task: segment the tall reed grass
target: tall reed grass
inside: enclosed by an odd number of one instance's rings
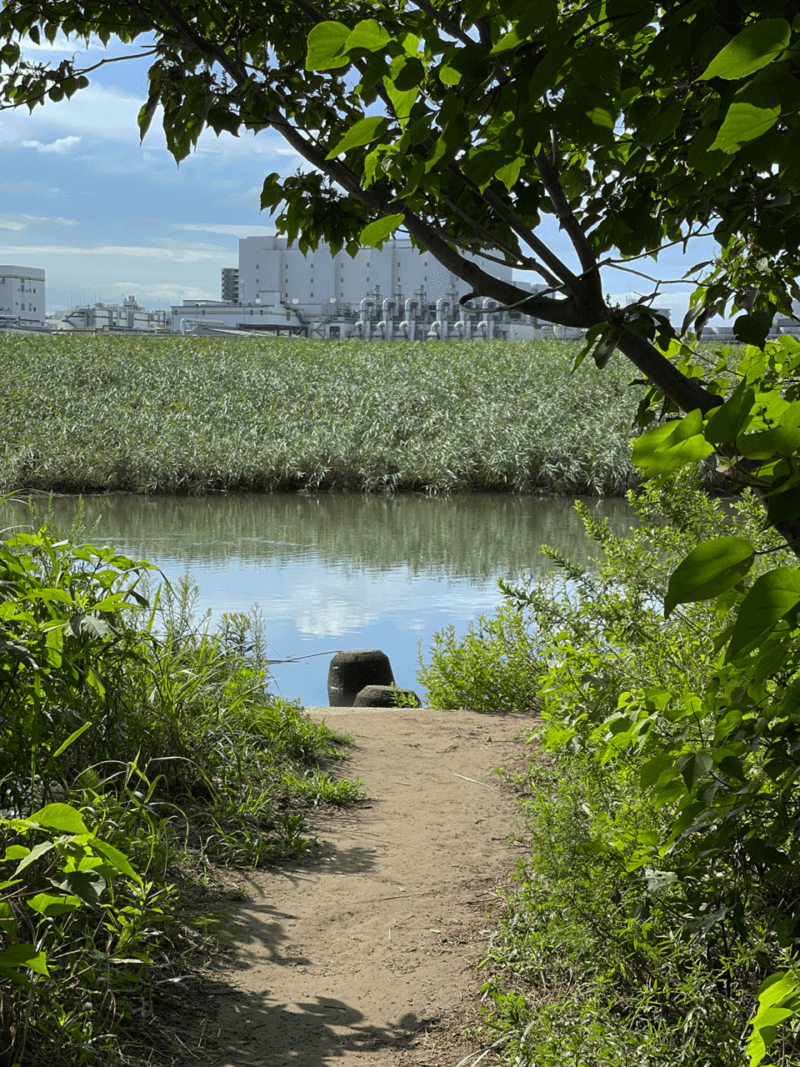
[[[0,457],[0,488],[87,492],[189,493],[220,490],[509,491],[619,495],[636,482],[627,444],[641,387],[630,387],[631,370],[620,358],[601,373],[588,361],[574,374],[570,373],[579,345],[566,342],[373,343],[169,338],[30,338],[0,335],[0,408],[3,412],[3,448]]]

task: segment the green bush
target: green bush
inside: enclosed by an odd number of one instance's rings
[[[509,607],[523,614],[530,634],[529,654],[546,667],[539,683],[544,722],[529,738],[555,754],[535,757],[519,784],[524,795],[519,830],[531,847],[484,962],[487,1030],[507,1062],[523,1067],[698,1064],[720,1067],[759,1062],[782,1021],[794,1012],[800,884],[794,749],[798,666],[794,658],[761,662],[748,684],[713,642],[733,606],[707,602],[685,605],[664,620],[662,607],[669,577],[679,560],[699,542],[721,534],[749,537],[762,555],[755,577],[787,549],[774,534],[763,530],[759,505],[747,496],[732,508],[706,498],[686,475],[649,488],[633,501],[640,524],[626,537],[617,537],[579,506],[588,534],[602,551],[595,571],[548,551],[558,570],[538,582],[505,588]],[[800,1049],[796,1024],[785,1024],[773,1063],[796,1064]],[[466,651],[459,646],[438,670],[454,669]],[[491,679],[491,649],[485,645],[483,675]]]
[[[457,640],[454,627],[450,626],[434,635],[429,664],[424,662],[420,653],[419,682],[427,689],[430,706],[441,708],[459,708],[490,712],[526,712],[534,706],[543,667],[537,660],[533,651],[530,627],[524,613],[510,604],[505,604],[492,616],[481,615],[476,623],[470,623],[466,635]]]
[[[152,1042],[154,1006],[193,963],[180,959],[187,951],[178,917],[183,906],[175,869],[215,864],[253,866],[301,856],[312,850],[302,808],[313,802],[348,803],[362,795],[361,783],[339,779],[328,767],[343,756],[343,738],[270,694],[263,623],[257,612],[225,616],[215,632],[193,614],[197,591],[188,578],[177,588],[146,586],[151,567],[119,556],[113,549],[55,539],[44,528],[0,542],[0,865],[0,1062],[28,1067],[45,1063],[58,1067],[118,1063],[123,1035]]]

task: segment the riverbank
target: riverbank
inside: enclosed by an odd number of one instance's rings
[[[574,375],[571,370],[581,345],[569,342],[480,342],[433,344],[269,340],[235,341],[175,337],[150,341],[132,337],[42,339],[0,335],[0,355],[4,370],[0,399],[4,417],[4,450],[0,460],[0,491],[28,489],[61,492],[205,493],[218,491],[345,490],[364,492],[435,492],[506,491],[619,496],[638,481],[630,461],[629,436],[642,387],[630,387],[631,366],[620,358],[600,373],[588,359]]]

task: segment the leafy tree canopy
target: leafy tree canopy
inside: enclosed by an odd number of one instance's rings
[[[800,556],[800,345],[790,339],[764,346],[774,313],[791,314],[800,256],[800,4],[793,0],[405,0],[386,5],[360,0],[192,0],[6,0],[0,14],[0,106],[31,108],[85,88],[90,71],[67,59],[52,69],[23,58],[19,45],[57,35],[146,42],[151,89],[138,118],[142,137],[161,104],[168,145],[178,162],[187,156],[206,125],[218,133],[273,128],[312,166],[294,177],[266,176],[260,204],[277,215],[277,227],[305,251],[324,238],[335,249],[377,244],[403,231],[469,284],[473,292],[561,325],[588,329],[586,350],[601,368],[618,348],[651,383],[641,422],[653,421],[655,404],[672,417],[639,438],[634,457],[654,480],[715,452],[767,502],[766,519]],[[800,575],[795,558],[737,537],[715,537],[693,548],[673,574],[664,603],[667,615],[693,601],[715,599],[721,624],[716,644],[726,661],[704,702],[712,733],[653,745],[671,783],[676,767],[686,785],[679,833],[696,817],[727,831],[738,824],[762,862],[776,871],[797,863],[797,831],[783,816],[765,831],[762,806],[792,795],[800,768],[797,694],[780,695],[799,674]],[[688,247],[699,234],[714,237],[717,254],[689,270],[697,285],[681,335],[717,311],[735,313],[737,337],[750,346],[741,361],[723,353],[715,366],[701,359],[644,300],[620,310],[604,296],[603,269],[611,265],[647,276],[647,261],[671,244]],[[544,215],[554,216],[575,251],[576,270],[556,255],[539,230]],[[537,295],[496,277],[473,259],[475,252],[545,284]],[[754,1032],[767,1034],[771,996],[795,997],[795,980],[779,976],[766,988]],[[739,762],[745,753],[765,753],[770,781],[743,785]],[[612,746],[616,754],[647,734],[638,722]],[[753,560],[768,551],[776,566],[754,576]],[[800,944],[800,918],[793,916],[785,943]],[[653,796],[667,802],[656,780]]]

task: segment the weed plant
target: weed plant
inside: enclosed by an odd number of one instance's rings
[[[0,544],[0,1063],[68,1067],[121,1062],[120,1040],[151,1042],[162,1031],[165,1005],[180,992],[182,955],[180,867],[252,866],[301,857],[312,849],[303,811],[312,803],[349,803],[361,795],[360,784],[331,773],[347,739],[305,718],[298,707],[271,696],[262,620],[257,612],[227,615],[215,631],[195,615],[196,590],[188,578],[177,588],[145,586],[153,568],[121,557],[111,548],[79,544],[79,538],[57,539],[44,529],[18,533]]]
[[[710,771],[701,754],[726,736],[734,746],[749,697],[766,709],[799,688],[769,664],[761,664],[757,692],[736,691],[737,704],[718,725],[712,717],[723,658],[711,638],[720,630],[719,607],[712,602],[686,605],[665,621],[661,609],[669,575],[691,546],[721,533],[746,536],[770,556],[785,550],[777,537],[761,528],[760,506],[747,496],[731,509],[699,492],[686,474],[631,499],[641,524],[626,537],[617,537],[579,506],[587,533],[602,551],[593,572],[549,550],[559,569],[536,583],[504,588],[508,598],[497,619],[517,610],[526,626],[528,657],[539,664],[543,719],[528,740],[554,750],[555,760],[535,756],[517,784],[523,794],[517,830],[529,847],[484,960],[485,1044],[514,1067],[663,1067],[676,1064],[731,1067],[748,1063],[747,1038],[762,982],[776,971],[795,972],[800,882],[791,800],[775,789],[776,762],[768,764],[756,742],[746,764],[723,760]],[[460,646],[440,637],[425,675],[443,694],[465,660],[482,692],[486,708],[508,667],[498,643],[471,634]],[[800,1062],[799,1034],[789,1025],[768,1055],[781,1067]],[[702,783],[698,801],[688,808],[682,797],[695,782]],[[527,696],[512,708],[526,710]]]
[[[574,376],[570,370],[580,346],[567,342],[453,342],[447,344],[194,339],[186,338],[28,338],[0,335],[4,373],[0,391],[5,446],[0,461],[0,491],[35,489],[74,493],[105,491],[181,493],[223,490],[500,491],[619,495],[636,482],[627,440],[641,389],[629,386],[629,372],[614,363],[602,373],[587,364]]]

